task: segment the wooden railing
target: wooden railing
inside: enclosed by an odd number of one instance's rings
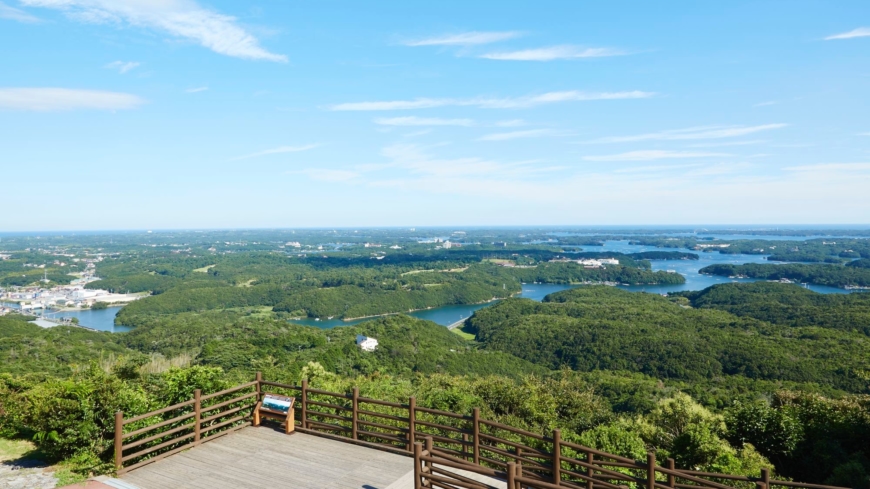
[[[769,469],[762,469],[759,478],[677,469],[672,458],[659,465],[653,452],[643,461],[638,461],[563,440],[559,429],[543,435],[482,418],[477,407],[468,415],[418,406],[414,397],[403,403],[361,397],[357,387],[350,393],[338,393],[311,388],[304,379],[299,386],[266,381],[258,373],[255,381],[212,394],[202,395],[197,391],[191,400],[127,419],[120,412],[116,414],[115,465],[119,474],[250,425],[253,408],[265,392],[296,397],[296,431],[326,437],[414,457],[415,487],[439,487],[451,489],[485,489],[485,485],[463,476],[456,469],[509,481],[508,489],[549,489],[555,487],[574,489],[621,489],[625,487],[655,489],[771,489],[776,487],[815,489],[840,489],[844,488],[771,479]]]
[[[251,412],[259,397],[259,383],[254,381],[204,396],[199,389],[195,390],[193,399],[137,416],[125,419],[122,411],[115,414],[115,469],[120,474],[239,429],[250,424]]]

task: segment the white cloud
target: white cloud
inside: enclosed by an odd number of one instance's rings
[[[83,22],[124,24],[161,31],[174,36],[190,40],[219,54],[246,59],[287,62],[286,56],[272,53],[262,48],[256,38],[237,24],[235,18],[202,7],[192,0],[124,0],[20,0],[24,5],[57,9],[66,13],[69,17]]]
[[[510,178],[543,173],[553,171],[553,167],[541,167],[538,161],[524,161],[507,163],[475,157],[466,157],[450,159],[435,158],[417,145],[409,144],[396,144],[383,149],[381,154],[391,160],[390,164],[374,167],[378,169],[387,169],[393,174],[397,168],[406,170],[412,174],[427,178],[463,178],[475,176],[484,176],[500,178]]]
[[[308,144],[310,145],[298,146],[282,146],[257,152],[254,153],[233,158],[228,161],[235,161],[259,157],[268,155],[288,153],[306,151],[318,147],[318,144]]]
[[[361,102],[345,103],[330,106],[329,110],[340,111],[372,111],[405,110],[431,108],[449,106],[470,106],[482,108],[502,109],[515,108],[527,108],[545,104],[572,101],[582,101],[648,98],[656,94],[649,92],[638,91],[606,92],[560,91],[529,96],[510,98],[485,98],[459,99],[443,98],[439,99],[425,98],[419,98],[414,100]]]
[[[641,150],[609,155],[586,156],[581,159],[588,161],[646,161],[666,159],[700,158],[728,156],[728,154],[703,152],[677,151],[657,150]]]
[[[52,111],[82,109],[91,109],[112,110],[131,109],[142,105],[145,101],[139,97],[131,94],[116,92],[59,88],[0,88],[0,109],[6,109],[40,111]]]
[[[694,163],[692,164],[660,165],[652,165],[636,166],[616,169],[613,173],[647,173],[670,172],[678,170],[683,170],[689,168],[695,168],[705,166],[700,163]]]
[[[314,180],[328,182],[348,182],[357,178],[361,175],[357,172],[348,170],[328,169],[322,169],[312,168],[304,170],[292,173],[302,173]]]
[[[187,93],[197,93],[209,90],[209,86],[203,86],[199,87],[191,88],[184,91]]]
[[[823,163],[825,164],[806,165],[802,165],[782,168],[786,171],[799,172],[863,172],[870,171],[870,163]]]
[[[413,116],[408,117],[378,118],[373,121],[378,125],[397,126],[470,126],[474,125],[474,121],[470,119],[454,119],[432,118],[424,118]]]
[[[130,71],[141,65],[141,62],[129,62],[115,61],[104,66],[108,69],[116,69],[121,74],[125,74]]]
[[[532,130],[515,131],[502,133],[496,133],[485,135],[479,138],[478,141],[500,141],[524,138],[530,138],[544,136],[552,134],[552,132],[548,129],[536,129]]]
[[[433,149],[410,145],[395,145],[384,149],[381,154],[389,161],[385,164],[348,166],[337,170],[360,174],[344,185],[360,185],[402,193],[417,202],[437,202],[449,209],[454,204],[468,211],[438,220],[444,214],[420,215],[420,208],[404,208],[400,206],[373,206],[357,209],[362,217],[377,211],[377,219],[418,219],[422,215],[433,225],[448,225],[459,217],[463,222],[508,225],[535,222],[541,225],[581,225],[647,222],[683,224],[702,222],[727,224],[734,222],[735,215],[750,224],[826,222],[833,207],[840,210],[836,222],[863,222],[870,211],[870,201],[866,197],[866,188],[870,188],[870,163],[848,166],[807,165],[799,171],[784,171],[727,160],[715,163],[681,160],[672,165],[620,165],[616,170],[599,165],[550,166],[538,161],[513,163],[472,157],[443,156],[430,154]],[[565,208],[584,208],[599,206],[607,201],[606,212],[552,215],[545,211],[555,205]],[[661,208],[681,208],[679,216],[663,216]],[[658,205],[648,206],[652,198]]]
[[[22,10],[7,5],[0,0],[0,19],[5,19],[12,20],[23,23],[38,23],[42,20]]]
[[[584,48],[576,46],[563,45],[565,46],[556,46],[507,52],[489,53],[478,56],[485,59],[500,60],[535,61],[549,61],[563,59],[573,59],[616,56],[628,54],[624,51],[610,48]]]
[[[866,37],[870,36],[870,28],[866,27],[860,27],[862,28],[857,28],[851,31],[846,32],[829,36],[824,39],[826,40],[835,40],[857,38],[862,37]]]
[[[402,42],[407,46],[465,46],[486,44],[503,41],[521,36],[520,32],[508,31],[506,32],[470,32],[445,35],[431,38]]]
[[[768,101],[759,103],[753,105],[753,107],[758,107],[769,106],[778,104],[778,102],[776,101]]]
[[[523,126],[526,124],[524,120],[520,119],[513,119],[509,120],[496,121],[495,126],[500,127],[518,127]]]
[[[715,139],[737,137],[758,132],[786,127],[788,124],[779,123],[754,126],[715,126],[699,127],[676,130],[672,130],[629,136],[608,137],[584,142],[585,143],[613,143],[658,140],[688,140]]]
[[[857,135],[862,136],[870,136],[870,132],[866,132],[862,133],[858,133]]]
[[[766,142],[765,140],[749,140],[747,141],[731,141],[727,142],[705,143],[690,144],[686,147],[695,148],[725,147],[734,146],[740,146],[760,144]]]

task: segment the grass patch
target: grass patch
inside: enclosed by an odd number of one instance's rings
[[[464,330],[465,324],[461,326],[456,328],[451,329],[452,332],[469,341],[475,341],[475,335]]]
[[[215,266],[216,265],[210,265],[208,266],[192,270],[194,271],[192,272],[203,273],[208,273],[209,269]]]
[[[74,472],[69,468],[61,465],[62,466],[57,466],[53,474],[58,479],[57,487],[62,487],[83,482],[88,478],[81,474]]]
[[[19,459],[34,454],[36,449],[34,444],[27,440],[13,440],[0,438],[0,461],[3,461]]]

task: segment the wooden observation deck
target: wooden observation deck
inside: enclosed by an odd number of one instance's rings
[[[463,489],[693,489],[842,489],[846,488],[777,480],[764,468],[757,477],[712,473],[676,468],[673,459],[657,461],[653,452],[640,462],[563,440],[559,429],[543,435],[481,418],[478,408],[465,415],[418,406],[413,396],[405,404],[362,397],[355,387],[352,393],[337,393],[309,388],[306,380],[299,386],[264,381],[258,373],[255,381],[204,396],[198,390],[192,400],[126,419],[120,411],[115,418],[115,466],[122,480],[141,489],[308,488],[367,489],[419,489],[426,488]],[[250,426],[266,394],[295,397],[283,426]]]

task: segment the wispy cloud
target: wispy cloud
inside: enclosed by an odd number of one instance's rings
[[[753,105],[753,107],[758,107],[769,106],[778,104],[778,102],[776,101],[766,101],[764,102],[758,103]]]
[[[126,93],[92,90],[69,89],[63,88],[0,88],[0,109],[7,109],[37,111],[56,111],[82,109],[115,110],[132,109],[142,105],[145,101],[138,96]]]
[[[412,116],[408,117],[380,118],[374,119],[375,124],[391,126],[464,126],[466,127],[474,125],[474,121],[470,119],[456,119],[428,118]]]
[[[864,133],[859,133],[856,135],[863,136],[870,136],[870,132],[862,132]]]
[[[361,173],[352,170],[330,169],[309,168],[298,172],[287,172],[290,173],[301,173],[306,175],[310,178],[314,180],[326,182],[349,182],[359,177]]]
[[[607,137],[583,142],[588,144],[597,143],[613,143],[658,140],[687,140],[718,139],[742,136],[758,132],[782,128],[789,125],[782,123],[775,123],[755,126],[708,126],[666,131],[628,136]]]
[[[625,168],[621,168],[614,170],[614,173],[650,173],[671,172],[679,170],[684,170],[688,168],[696,168],[706,166],[701,163],[691,163],[689,164],[654,165],[634,166]]]
[[[647,161],[669,159],[702,158],[729,156],[729,154],[705,152],[678,151],[658,150],[641,150],[609,155],[602,155],[586,156],[581,159],[588,161]]]
[[[836,40],[856,38],[862,37],[866,37],[870,36],[870,28],[866,27],[860,27],[862,28],[857,28],[851,31],[846,32],[829,36],[824,39],[826,40]]]
[[[509,98],[483,98],[461,99],[441,98],[437,99],[427,98],[420,98],[412,100],[359,102],[337,104],[329,107],[330,110],[339,111],[379,111],[420,109],[450,106],[469,106],[495,109],[526,108],[553,103],[575,101],[607,100],[648,98],[654,96],[653,92],[634,91],[612,92],[599,92],[561,91],[521,97]]]
[[[548,129],[534,129],[532,130],[515,131],[509,132],[488,134],[478,138],[478,141],[501,141],[525,138],[531,138],[544,136],[552,134],[552,131]]]
[[[196,93],[205,91],[209,90],[209,86],[203,86],[199,87],[191,88],[185,90],[186,93]]]
[[[548,61],[564,59],[573,59],[616,56],[628,54],[621,50],[610,48],[586,48],[575,46],[563,45],[542,48],[530,49],[506,52],[502,52],[483,54],[478,57],[482,58],[496,60],[533,61]]]
[[[730,146],[742,146],[760,144],[768,141],[762,140],[749,140],[747,141],[730,141],[726,142],[704,143],[689,144],[687,147],[694,148],[727,147]]]
[[[23,23],[38,23],[42,20],[20,9],[9,6],[2,2],[0,2],[0,19],[5,19],[12,20]]]
[[[518,127],[523,126],[526,124],[524,120],[520,119],[513,119],[509,120],[503,120],[495,122],[495,126],[500,127]]]
[[[408,46],[464,46],[488,44],[512,39],[520,36],[523,34],[515,31],[495,32],[479,32],[474,31],[470,32],[445,35],[415,40],[406,41],[401,44]]]
[[[377,169],[393,170],[397,168],[407,170],[413,175],[439,179],[450,178],[463,178],[477,176],[491,176],[496,175],[500,178],[509,178],[550,172],[557,168],[541,166],[539,161],[521,161],[508,163],[475,157],[466,157],[450,159],[436,158],[429,154],[425,149],[413,144],[396,144],[384,148],[381,154],[389,159],[390,163],[377,167]]]
[[[121,74],[125,74],[130,71],[141,65],[141,62],[131,62],[115,61],[104,66],[105,68],[110,69],[117,70]]]
[[[261,47],[255,37],[237,24],[234,17],[218,13],[200,6],[194,0],[163,0],[156,2],[139,0],[135,1],[101,0],[20,0],[26,6],[51,8],[63,11],[70,17],[76,20],[89,23],[103,23],[126,24],[137,27],[156,30],[178,37],[190,40],[219,54],[246,59],[287,62],[286,56],[272,53]]]
[[[802,165],[782,168],[786,171],[799,172],[839,171],[837,172],[863,172],[870,171],[870,163],[864,162],[858,163],[829,163],[809,165]]]
[[[228,161],[236,161],[259,157],[268,155],[288,153],[307,151],[308,150],[313,149],[319,146],[318,144],[308,144],[310,145],[298,146],[282,146],[257,152],[250,154],[237,157],[231,159]]]

